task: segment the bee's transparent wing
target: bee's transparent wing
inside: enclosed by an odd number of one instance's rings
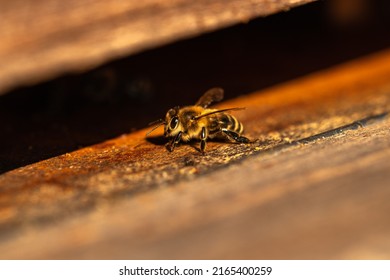
[[[223,112],[232,111],[245,110],[245,108],[243,107],[237,107],[235,108],[230,108],[218,110],[213,111],[203,114],[196,116],[195,119],[198,119],[215,114],[218,114]]]
[[[211,104],[215,102],[218,102],[222,100],[224,96],[224,91],[222,88],[216,87],[214,88],[212,88],[205,92],[195,105],[198,106],[202,106],[200,107],[206,108]]]

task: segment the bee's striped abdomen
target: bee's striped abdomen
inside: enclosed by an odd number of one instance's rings
[[[221,114],[218,119],[219,119],[220,127],[223,128],[233,131],[239,134],[240,134],[243,132],[244,128],[242,124],[233,116],[228,114]]]

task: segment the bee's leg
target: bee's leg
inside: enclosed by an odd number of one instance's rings
[[[207,132],[205,127],[202,127],[201,133],[200,136],[200,141],[201,139],[200,145],[200,149],[202,153],[203,154],[204,154],[206,146]]]
[[[172,152],[177,144],[180,142],[182,136],[182,132],[180,131],[166,146],[169,152]]]
[[[225,128],[222,128],[221,130],[223,134],[227,136],[230,139],[235,141],[239,143],[250,143],[251,141],[247,138],[243,136],[241,136],[237,133],[233,131],[229,130]]]

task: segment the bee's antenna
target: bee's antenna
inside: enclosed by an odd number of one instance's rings
[[[231,108],[218,110],[206,113],[195,117],[194,119],[199,119],[204,117],[207,116],[223,112],[228,111],[232,111],[243,110],[246,108],[242,107],[238,107],[236,108]]]
[[[159,119],[159,120],[154,121],[148,124],[151,125],[158,124],[152,128],[146,135],[147,136],[149,135],[160,126],[163,125],[167,124],[166,123],[163,119]]]

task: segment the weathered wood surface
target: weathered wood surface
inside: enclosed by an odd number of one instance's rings
[[[273,1],[269,0],[251,1],[233,0],[225,1],[221,0],[215,1],[204,0],[200,1],[184,1],[180,0],[168,1],[156,0],[140,1],[96,0],[92,1],[86,0],[69,1],[51,0],[22,0],[14,1],[0,0],[0,11],[0,59],[2,66],[0,70],[0,94],[16,86],[31,84],[66,73],[82,71],[101,64],[107,61],[168,43],[242,22],[246,22],[258,16],[264,16],[288,9],[314,0],[285,0]]]
[[[388,218],[390,191],[390,122],[388,114],[390,110],[390,51],[387,51],[221,104],[220,107],[247,107],[235,114],[246,126],[246,136],[259,140],[250,146],[210,142],[205,157],[192,145],[181,145],[172,153],[168,153],[159,137],[144,139],[148,128],[96,145],[9,172],[0,176],[0,258],[108,259],[113,258],[266,258],[270,259],[321,258],[390,258],[390,223]],[[370,121],[366,121],[301,141],[305,138],[356,122],[368,117]]]

